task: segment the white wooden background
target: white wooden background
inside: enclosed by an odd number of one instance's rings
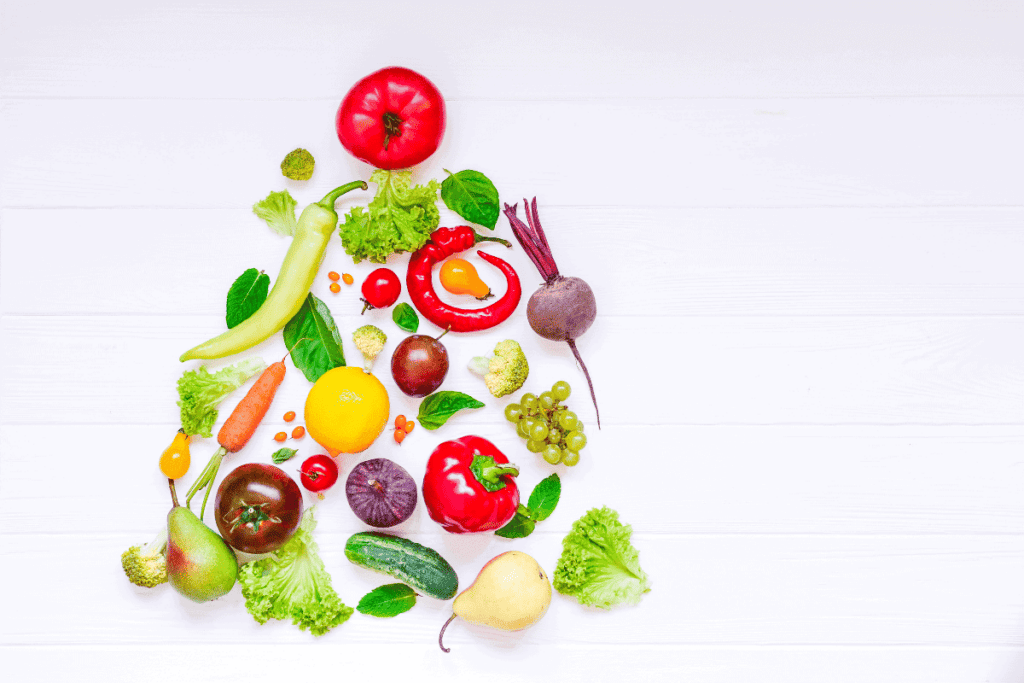
[[[1007,682],[1024,679],[1024,114],[1024,10],[1017,0],[810,3],[520,2],[506,10],[482,3],[195,2],[2,2],[0,16],[0,676],[10,681],[236,681],[242,676],[458,681],[551,680]],[[251,203],[286,186],[303,205],[371,169],[345,154],[333,132],[333,113],[350,84],[390,63],[413,67],[432,78],[448,100],[449,128],[440,151],[416,170],[420,181],[466,167],[486,172],[509,203],[535,195],[562,271],[588,279],[599,297],[599,320],[580,342],[601,400],[604,430],[598,431],[568,348],[535,337],[521,312],[494,331],[446,338],[453,366],[445,387],[487,395],[461,366],[505,337],[521,339],[531,360],[530,390],[567,377],[591,438],[580,467],[563,472],[562,504],[532,537],[518,541],[447,536],[420,509],[400,531],[445,553],[467,586],[485,560],[508,548],[524,549],[552,571],[570,523],[591,506],[610,505],[628,522],[654,587],[639,607],[598,612],[556,595],[548,615],[531,630],[509,635],[455,622],[442,655],[435,641],[451,604],[427,599],[393,621],[357,615],[320,640],[283,623],[256,625],[237,591],[208,605],[193,605],[168,588],[134,589],[120,573],[119,554],[154,534],[169,504],[155,461],[176,427],[177,355],[221,329],[227,286],[247,266],[275,273],[287,245],[250,214]],[[438,432],[417,431],[399,448],[384,437],[361,457],[390,456],[418,475],[435,444],[471,432],[491,438],[522,464],[526,491],[552,469],[528,453],[489,399],[487,409],[460,415]],[[318,539],[338,592],[349,605],[386,578],[350,565],[341,551],[347,535],[361,529],[338,488],[320,506]],[[292,367],[269,416],[248,447],[225,464],[268,460],[285,409],[301,409],[309,383]],[[321,276],[313,291],[329,303],[346,338],[360,324],[354,287],[332,296]],[[319,166],[308,185],[284,180],[276,169],[282,155],[298,145],[313,150]],[[363,276],[334,241],[322,267]],[[510,257],[529,291],[539,278],[519,248]],[[401,335],[384,311],[367,315],[391,333],[387,356]],[[392,414],[414,414],[417,403],[392,390]],[[193,446],[193,477],[215,445],[208,439]],[[269,362],[284,355],[279,335],[256,350]],[[385,360],[378,373],[393,390]]]

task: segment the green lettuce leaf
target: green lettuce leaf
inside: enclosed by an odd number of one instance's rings
[[[262,624],[271,619],[290,620],[302,630],[309,630],[314,636],[322,636],[348,619],[354,610],[344,604],[333,588],[331,578],[324,565],[312,535],[316,524],[312,507],[305,512],[298,530],[283,546],[264,559],[243,564],[239,573],[239,581],[247,609],[257,622]]]
[[[263,200],[253,205],[253,212],[267,223],[271,230],[282,236],[293,236],[297,225],[295,213],[297,203],[287,190],[277,192],[272,192]]]
[[[212,436],[212,428],[218,416],[217,406],[229,394],[241,386],[253,376],[265,370],[267,366],[261,358],[256,357],[245,360],[211,374],[204,365],[195,370],[187,371],[179,378],[177,385],[182,429],[190,436],[199,435],[207,438]]]
[[[582,604],[608,609],[620,603],[638,604],[644,593],[650,591],[650,578],[640,567],[638,551],[630,544],[632,528],[619,522],[617,512],[607,507],[592,509],[574,523],[570,532],[563,541],[563,551],[556,566],[552,585],[561,594],[574,596]]]
[[[440,184],[431,179],[426,185],[411,185],[412,172],[408,170],[390,171],[377,169],[371,174],[370,181],[377,184],[377,192],[366,208],[354,207],[346,214],[344,222],[339,225],[339,233],[344,247],[355,263],[367,259],[375,263],[384,263],[390,254],[416,250],[423,246],[439,224],[440,214],[436,204]]]

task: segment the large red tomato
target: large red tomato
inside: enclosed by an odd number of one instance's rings
[[[336,130],[342,145],[357,158],[378,168],[388,170],[408,168],[425,160],[438,148],[443,137],[446,121],[444,100],[434,84],[422,75],[409,69],[400,67],[387,67],[367,76],[355,84],[342,101],[336,116]]]

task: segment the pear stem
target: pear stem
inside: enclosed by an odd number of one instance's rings
[[[443,636],[445,631],[448,626],[457,616],[454,612],[451,617],[447,620],[440,631],[438,640],[441,650],[446,653],[450,653],[450,648],[446,648],[443,644]]]
[[[169,487],[172,499],[173,507],[179,507],[179,502],[176,494],[176,490],[173,478],[168,478]]]

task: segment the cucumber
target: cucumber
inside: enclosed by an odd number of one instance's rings
[[[394,577],[421,593],[442,600],[450,599],[456,595],[458,588],[458,578],[452,566],[435,550],[405,538],[379,532],[359,532],[350,537],[345,546],[345,555],[353,563]]]

